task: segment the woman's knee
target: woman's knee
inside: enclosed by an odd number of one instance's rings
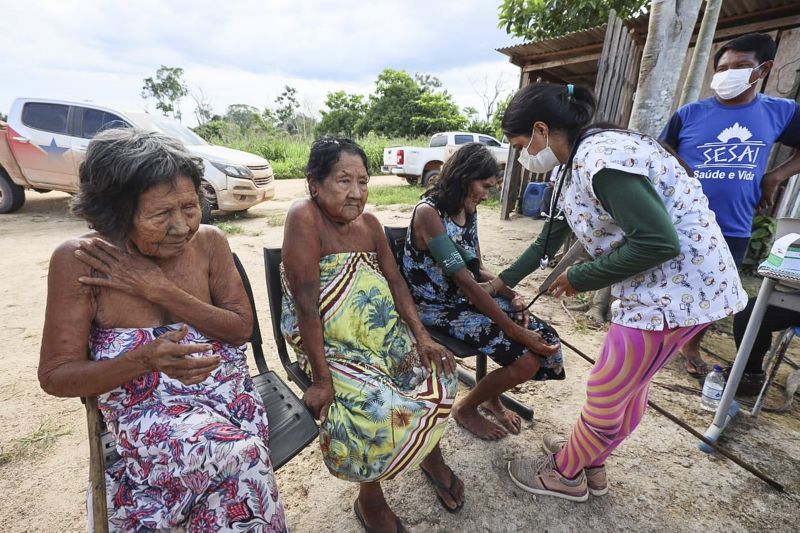
[[[526,380],[533,378],[541,367],[540,358],[526,351],[517,359],[511,365],[515,370],[518,375]]]

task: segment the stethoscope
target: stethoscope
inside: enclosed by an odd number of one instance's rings
[[[551,198],[549,209],[545,220],[548,224],[544,242],[544,252],[540,262],[540,269],[544,270],[550,262],[550,258],[547,252],[552,230],[552,224],[554,220],[565,220],[563,209],[558,206],[563,187],[567,179],[579,146],[584,141],[588,138],[597,134],[609,131],[615,131],[625,133],[630,133],[626,130],[618,129],[595,129],[592,131],[585,132],[579,135],[578,139],[572,149],[567,160],[559,170],[556,179],[556,184],[554,189],[554,193]],[[509,312],[510,315],[529,310],[542,295],[547,294],[550,288],[546,288],[534,296],[534,298],[522,309]]]

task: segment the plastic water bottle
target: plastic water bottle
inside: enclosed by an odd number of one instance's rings
[[[711,372],[707,374],[703,387],[700,404],[702,408],[708,411],[716,411],[719,406],[725,384],[725,380],[722,368],[714,364]]]

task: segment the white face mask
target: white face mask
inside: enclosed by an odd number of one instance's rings
[[[546,147],[542,150],[535,154],[530,154],[528,151],[533,140],[533,135],[531,140],[524,150],[522,150],[518,160],[522,166],[531,172],[536,173],[544,173],[548,172],[560,164],[560,163],[552,150],[549,146],[549,135],[546,139]]]
[[[750,77],[753,71],[761,67],[763,63],[754,68],[730,69],[713,75],[710,86],[722,100],[729,100],[735,98],[743,93],[752,85],[758,81],[750,82]]]

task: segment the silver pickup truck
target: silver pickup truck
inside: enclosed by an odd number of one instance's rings
[[[128,113],[92,104],[51,100],[21,98],[14,101],[8,117],[8,123],[0,122],[0,214],[13,212],[23,207],[26,189],[41,192],[55,191],[76,192],[79,187],[78,170],[89,142],[96,133],[105,129],[119,127],[137,127],[166,134],[183,142],[189,151],[202,159],[205,167],[202,185],[205,197],[203,201],[203,220],[208,221],[212,208],[227,211],[242,211],[275,196],[273,171],[268,161],[257,155],[210,144],[178,122],[159,116],[142,113]]]
[[[428,147],[405,146],[384,148],[382,172],[386,174],[393,174],[404,178],[411,184],[421,183],[425,188],[434,183],[444,162],[461,146],[473,142],[477,142],[484,145],[492,152],[500,167],[502,176],[508,158],[509,146],[488,135],[466,132],[446,132],[432,135]]]

